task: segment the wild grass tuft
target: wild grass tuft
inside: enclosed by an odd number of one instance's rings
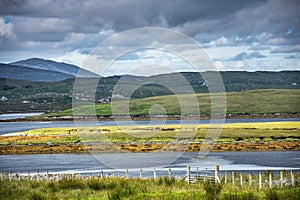
[[[175,182],[175,178],[174,177],[168,178],[170,177],[159,177],[157,181],[157,184],[160,185],[172,186]]]
[[[208,181],[203,181],[203,187],[206,193],[206,199],[209,200],[216,200],[220,199],[220,195],[223,188],[224,187],[220,184],[216,182]]]
[[[64,178],[58,181],[58,188],[61,189],[85,189],[86,187],[86,185],[82,180],[73,178]]]
[[[222,200],[258,200],[259,198],[252,192],[239,192],[239,193],[237,192],[233,193],[229,192],[231,193],[226,193],[222,194],[221,199]]]
[[[117,183],[104,181],[100,179],[92,179],[87,182],[88,187],[93,190],[111,190],[115,188],[116,188],[116,184]]]

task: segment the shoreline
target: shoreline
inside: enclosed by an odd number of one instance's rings
[[[205,151],[276,151],[293,150],[300,151],[300,138],[299,134],[300,126],[300,122],[273,122],[251,123],[240,123],[226,124],[222,126],[222,131],[219,138],[214,138],[210,135],[206,135],[211,125],[207,124],[198,124],[196,128],[189,125],[182,126],[178,125],[164,125],[164,127],[134,126],[125,126],[121,128],[114,126],[103,126],[99,127],[89,126],[78,127],[78,129],[71,127],[45,128],[35,129],[1,136],[0,145],[0,155],[13,154],[64,153],[103,152],[163,152],[186,151],[194,152]],[[189,140],[192,136],[194,140]]]
[[[257,118],[261,119],[266,118],[300,118],[300,113],[295,113],[297,114],[259,114],[241,115],[237,115],[215,116],[178,116],[156,117],[143,116],[135,117],[112,117],[114,116],[106,117],[98,117],[96,118],[92,116],[83,117],[77,118],[73,118],[72,116],[60,117],[38,117],[20,118],[14,119],[0,120],[0,122],[25,122],[46,121],[77,121],[75,120],[82,121],[96,120],[103,121],[112,121],[116,120],[121,121],[131,120],[136,121],[162,120],[164,119],[169,120],[199,120],[220,119],[253,119]]]
[[[179,151],[194,152],[205,151],[220,152],[233,151],[231,152],[240,151],[300,151],[300,142],[284,141],[271,141],[262,143],[260,142],[255,143],[247,142],[224,143],[206,144],[197,143],[181,144],[171,144],[165,143],[149,144],[147,143],[143,144],[116,143],[118,144],[110,143],[100,144],[94,143],[80,144],[56,144],[16,145],[0,145],[0,155],[10,155],[33,154],[48,154],[71,153],[87,153],[91,152],[100,153],[119,153],[124,152],[130,153],[163,152],[181,152]]]

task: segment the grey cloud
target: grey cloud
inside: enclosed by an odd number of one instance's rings
[[[249,59],[258,58],[262,58],[267,57],[263,55],[258,52],[254,52],[250,53],[243,52],[229,59],[231,61],[240,61]]]
[[[214,1],[204,0],[168,0],[164,1],[156,0],[113,0],[109,1],[87,0],[0,0],[0,18],[10,16],[11,20],[5,23],[12,23],[14,38],[7,39],[0,36],[0,46],[1,54],[16,51],[33,52],[42,51],[51,53],[56,52],[63,54],[70,51],[88,52],[100,42],[113,34],[132,28],[147,26],[165,27],[180,31],[199,41],[205,41],[204,47],[233,46],[249,46],[249,50],[265,50],[270,47],[275,48],[271,53],[277,53],[300,52],[295,46],[300,45],[300,4],[298,0],[242,0],[218,0]],[[245,54],[235,59],[243,59],[260,58],[264,55],[253,55]],[[131,45],[125,37],[123,45]],[[161,34],[161,39],[169,37]],[[109,33],[101,35],[103,31],[108,31]],[[145,43],[150,42],[142,39]],[[173,40],[177,38],[168,38]]]
[[[256,45],[257,46],[253,46],[249,47],[249,50],[255,50],[253,51],[264,50],[268,50],[272,48],[270,46]]]
[[[171,0],[162,1],[156,0],[151,1],[129,0],[103,1],[89,0],[85,1],[73,0],[60,1],[56,0],[39,0],[17,1],[0,0],[0,16],[26,16],[29,20],[36,19],[40,19],[40,24],[45,23],[58,26],[53,32],[95,33],[105,29],[112,29],[117,32],[133,28],[144,26],[162,26],[179,30],[193,37],[197,35],[199,39],[204,38],[216,39],[222,36],[246,36],[259,34],[263,32],[272,32],[274,38],[281,37],[292,39],[293,37],[299,39],[297,27],[300,27],[299,16],[298,12],[300,4],[292,0],[282,1],[278,0],[268,1],[260,0],[252,1],[220,0],[216,1],[196,0],[179,0],[175,1]],[[42,27],[43,30],[39,30],[38,22],[32,30],[46,31],[48,27]],[[21,38],[21,30],[26,31],[26,27],[20,24],[19,33]],[[52,23],[48,21],[44,22],[47,18],[51,18],[56,19]],[[295,29],[287,35],[286,34],[290,28]],[[251,39],[243,42],[250,42],[256,38]],[[39,33],[33,31],[32,35]],[[41,39],[45,40],[46,36]]]
[[[287,59],[299,59],[300,57],[299,55],[288,55],[283,58]]]
[[[270,53],[291,53],[300,52],[300,45],[295,45],[297,46],[285,46],[277,48],[271,51]]]
[[[164,17],[172,27],[182,24],[188,21],[214,19],[218,19],[236,12],[245,7],[256,5],[262,1],[237,1],[233,0],[223,1],[188,0],[190,1],[180,0],[175,1],[171,0],[162,1],[156,0],[151,1],[131,0],[102,1],[90,0],[86,1],[70,0],[63,1],[51,0],[39,0],[19,1],[13,0],[11,1],[3,0],[1,1],[0,15],[20,15],[30,17],[45,17],[72,18],[86,22],[91,21],[99,25],[109,22],[115,29],[120,30],[136,27],[143,25],[152,25],[160,22],[160,16]]]
[[[96,32],[104,28],[110,28],[116,30],[117,32],[133,28],[144,26],[163,26],[173,28],[177,28],[192,37],[200,32],[207,32],[215,34],[220,32],[229,33],[235,32],[239,26],[246,27],[245,23],[235,27],[236,14],[245,9],[252,10],[264,3],[264,1],[238,1],[234,0],[222,1],[188,0],[190,1],[180,0],[175,1],[171,0],[163,1],[155,0],[151,1],[129,0],[123,1],[119,0],[113,1],[98,1],[94,0],[86,1],[68,0],[64,1],[48,0],[31,0],[27,1],[12,1],[0,7],[0,15],[23,16],[33,18],[50,18],[69,19],[68,25],[72,27],[72,32]]]

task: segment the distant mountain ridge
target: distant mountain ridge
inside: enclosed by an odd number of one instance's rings
[[[32,58],[28,59],[15,62],[10,63],[11,65],[15,65],[20,66],[27,67],[35,69],[49,70],[50,71],[58,72],[73,76],[74,77],[98,77],[98,75],[94,73],[87,70],[81,68],[75,65],[65,63],[61,62],[57,62],[50,60],[46,60],[39,58]],[[77,74],[79,70],[80,70],[80,74]]]
[[[42,82],[53,82],[60,81],[71,78],[74,78],[74,76],[67,74],[55,71],[46,70],[42,69],[36,69],[28,67],[12,65],[8,64],[1,64],[0,62],[0,78],[11,79],[24,80]]]
[[[99,75],[79,67],[78,66],[65,63],[61,63],[50,60],[46,60],[39,58],[32,58],[24,60],[10,63],[11,64],[4,64],[0,63],[0,78],[13,79],[33,81],[44,82],[53,82],[65,80],[71,78],[79,77],[90,78],[94,78],[99,77]]]
[[[126,75],[96,78],[78,78],[84,83],[98,81],[97,88],[95,94],[91,93],[97,103],[105,103],[110,101],[112,96],[123,97],[133,99],[157,96],[171,95],[175,93],[178,94],[188,94],[191,92],[185,88],[191,87],[195,93],[205,93],[209,92],[206,83],[201,74],[206,77],[211,73],[219,73],[222,78],[226,92],[239,92],[251,90],[266,89],[300,89],[300,71],[287,71],[275,72],[259,71],[255,72],[235,71],[219,72],[204,72],[200,74],[196,72],[183,72],[179,74],[162,74],[154,76],[146,77]],[[89,90],[85,90],[82,85],[83,92],[87,91],[88,95],[82,95],[79,93],[75,97],[73,91],[75,78],[67,78],[71,76],[63,73],[38,69],[27,68],[19,66],[0,64],[0,76],[4,73],[14,74],[16,79],[0,78],[0,98],[4,97],[2,102],[0,102],[0,112],[22,112],[35,111],[52,112],[67,109],[72,107],[72,99],[74,96],[77,100],[84,102],[89,95]],[[20,80],[20,74],[25,76],[38,78],[37,81]],[[49,79],[53,80],[55,78],[65,78],[63,81],[46,81]],[[178,75],[187,81],[182,82],[177,79]],[[298,103],[299,99],[294,97],[295,105]],[[171,91],[167,86],[171,86],[176,89]],[[250,101],[254,98],[248,92]],[[122,87],[114,87],[121,83]],[[142,87],[136,88],[137,84]],[[278,99],[279,104],[283,103]],[[128,92],[133,91],[133,94]]]

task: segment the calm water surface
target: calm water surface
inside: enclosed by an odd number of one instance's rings
[[[118,160],[119,164],[119,168],[113,168],[117,171],[124,172],[126,167],[128,168],[132,176],[138,175],[139,169],[143,168],[143,172],[147,175],[151,176],[154,166],[159,171],[165,171],[170,167],[175,173],[175,171],[184,173],[187,165],[191,166],[193,171],[208,171],[213,170],[216,164],[220,165],[220,170],[225,171],[237,170],[247,172],[254,172],[260,170],[278,170],[287,169],[300,170],[300,153],[297,151],[285,151],[283,152],[215,152],[209,153],[205,158],[199,158],[199,154],[195,152],[187,152],[173,162],[160,165],[164,160],[168,160],[174,153],[170,153],[162,152],[155,155],[150,155],[147,153],[101,153],[93,155],[89,154],[47,154],[25,155],[0,155],[0,171],[9,172],[7,171],[25,173],[29,170],[32,172],[44,172],[48,171],[51,173],[79,173],[83,174],[98,173],[101,171],[107,172],[112,171],[111,167],[107,166],[107,160],[113,161]],[[148,167],[141,167],[141,163],[147,165]]]
[[[18,132],[40,128],[63,127],[75,127],[75,121],[59,121],[57,122],[0,122],[0,135],[9,133]],[[270,122],[293,121],[300,121],[300,118],[254,118],[252,119],[226,119],[224,123],[243,123],[264,122]],[[118,124],[114,121],[84,121],[80,122],[76,122],[76,126],[115,126]],[[211,120],[168,120],[164,122],[167,124],[209,124]],[[138,125],[149,125],[151,121],[135,121],[134,123]],[[127,121],[122,121],[122,125],[132,125]],[[159,123],[159,121],[156,122]]]
[[[145,176],[151,176],[154,167],[158,170],[158,174],[163,172],[167,173],[168,168],[172,168],[173,171],[178,171],[178,173],[185,173],[186,166],[190,165],[193,171],[207,171],[212,170],[216,164],[220,165],[220,170],[225,171],[238,170],[248,172],[254,172],[260,170],[277,170],[288,169],[300,170],[300,152],[296,151],[286,151],[282,152],[222,152],[218,153],[214,152],[209,154],[202,159],[197,152],[189,153],[162,152],[158,153],[110,153],[88,154],[47,154],[25,155],[0,155],[0,171],[9,172],[7,171],[25,173],[29,170],[32,172],[44,172],[48,171],[51,173],[68,173],[95,174],[103,171],[108,173],[114,169],[123,173],[126,168],[130,169],[128,173],[132,176],[138,176],[139,169],[143,167],[143,172]],[[75,127],[74,121],[64,121],[62,122],[0,122],[0,134],[4,134],[29,130],[38,128],[57,127]],[[257,119],[227,119],[224,123],[270,122],[289,121],[299,121],[299,118],[259,118]],[[112,121],[86,121],[82,122],[76,122],[76,126],[117,126],[116,122]],[[188,124],[193,123],[206,124],[210,123],[210,120],[196,120],[192,121],[188,120],[167,120],[165,124]],[[149,125],[150,121],[134,121],[138,125]],[[125,121],[122,125],[130,124]]]

